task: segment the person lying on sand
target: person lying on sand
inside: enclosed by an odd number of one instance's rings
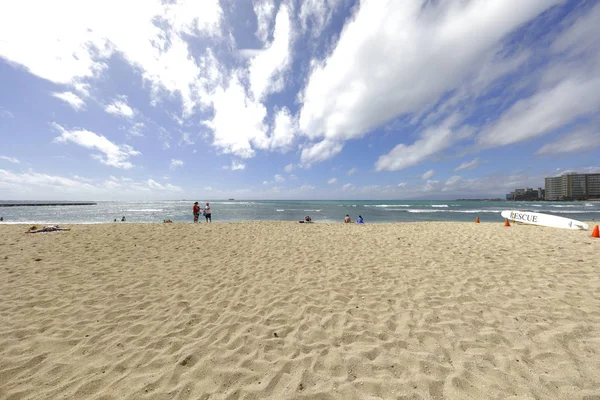
[[[30,227],[28,231],[25,233],[30,233],[49,232],[64,231],[68,231],[71,229],[69,228],[62,228],[57,225],[55,226],[47,226],[43,228],[39,228],[39,227],[34,225]]]
[[[163,220],[163,223],[173,223],[173,221],[169,219],[165,219],[167,220]]]

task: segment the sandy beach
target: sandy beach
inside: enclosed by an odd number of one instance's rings
[[[241,223],[72,225],[69,232],[25,234],[26,226],[0,226],[0,399],[527,399],[600,399],[600,240],[589,237],[591,232],[524,226],[504,227],[502,222],[484,223],[315,224],[288,222]]]

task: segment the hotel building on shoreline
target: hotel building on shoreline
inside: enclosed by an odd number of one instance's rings
[[[545,178],[545,200],[572,200],[594,198],[600,198],[600,173],[592,174],[586,174],[571,173],[556,177],[549,177]]]

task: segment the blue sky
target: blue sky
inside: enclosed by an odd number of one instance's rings
[[[516,187],[543,185],[543,177],[571,171],[590,172],[600,171],[600,23],[600,1],[522,0],[391,1],[309,0],[304,1],[162,0],[29,2],[3,2],[0,11],[0,199],[70,199],[123,200],[180,199],[387,199],[481,197],[501,196]]]

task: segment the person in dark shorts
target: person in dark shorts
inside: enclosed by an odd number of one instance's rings
[[[195,202],[193,206],[193,213],[194,223],[197,223],[199,218],[200,210],[200,206],[199,208],[198,202]]]
[[[206,203],[206,207],[203,211],[203,214],[205,218],[207,223],[210,223],[211,221],[211,209],[209,203]]]

